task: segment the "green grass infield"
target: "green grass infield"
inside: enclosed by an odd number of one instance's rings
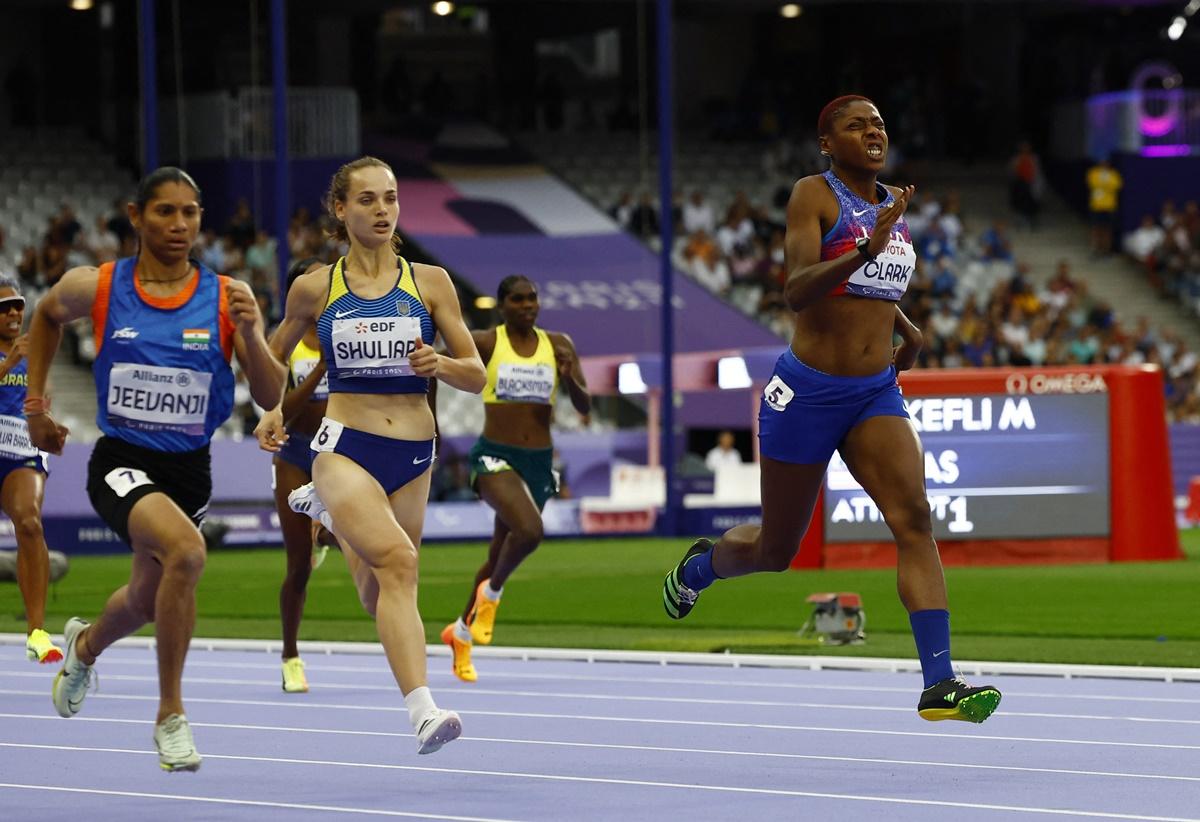
[[[494,644],[615,649],[914,657],[907,617],[896,595],[894,570],[813,571],[761,574],[715,584],[684,622],[668,620],[662,607],[662,578],[687,548],[688,539],[549,540],[509,579],[498,618]],[[955,658],[979,660],[1200,667],[1200,620],[1193,609],[1200,586],[1200,528],[1182,532],[1187,560],[1172,562],[947,569]],[[198,592],[197,636],[279,639],[278,596],[285,560],[279,549],[220,550],[211,554]],[[440,630],[462,609],[486,546],[482,543],[426,545],[421,554],[420,604],[428,641],[437,643]],[[300,640],[376,640],[374,622],[362,611],[341,557],[333,554],[312,575]],[[94,619],[111,592],[127,580],[129,556],[72,557],[69,574],[52,587],[46,623],[54,634],[72,614]],[[796,632],[811,610],[804,597],[821,591],[854,591],[863,595],[867,641],[860,646],[837,647],[801,642]],[[0,583],[0,632],[24,632],[21,600],[15,582]]]

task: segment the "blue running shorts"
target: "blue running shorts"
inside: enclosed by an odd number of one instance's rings
[[[395,439],[355,430],[325,416],[311,444],[314,453],[329,452],[340,454],[354,461],[378,481],[388,496],[428,470],[433,463],[436,439],[414,441]]]
[[[778,461],[797,464],[826,464],[851,429],[866,419],[876,416],[895,416],[909,418],[893,366],[873,375],[858,377],[835,376],[814,369],[801,362],[789,348],[778,359],[772,376],[764,390],[759,415],[760,454]]]

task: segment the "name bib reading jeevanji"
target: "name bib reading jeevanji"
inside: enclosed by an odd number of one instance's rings
[[[193,435],[204,435],[212,374],[188,369],[125,363],[117,363],[110,369],[107,411],[110,422],[115,426],[145,431],[167,431]]]
[[[421,335],[420,320],[412,317],[385,317],[387,318],[334,319],[332,325],[332,345],[335,365],[340,377],[382,378],[414,375],[408,359],[416,347],[416,341]]]

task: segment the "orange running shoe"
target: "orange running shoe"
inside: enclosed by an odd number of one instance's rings
[[[462,641],[455,635],[455,623],[449,623],[441,633],[441,641],[452,648],[452,669],[456,677],[465,682],[475,682],[477,678],[477,673],[471,660],[471,653],[472,643]]]
[[[474,644],[488,645],[492,642],[496,613],[500,604],[499,600],[491,600],[484,596],[483,589],[491,580],[484,580],[477,587],[473,604],[467,620]]]

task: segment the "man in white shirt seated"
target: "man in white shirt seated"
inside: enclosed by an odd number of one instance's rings
[[[734,436],[731,431],[725,430],[718,435],[717,445],[708,452],[705,458],[705,466],[715,474],[719,466],[730,465],[739,465],[743,462],[741,455],[734,446]]]

